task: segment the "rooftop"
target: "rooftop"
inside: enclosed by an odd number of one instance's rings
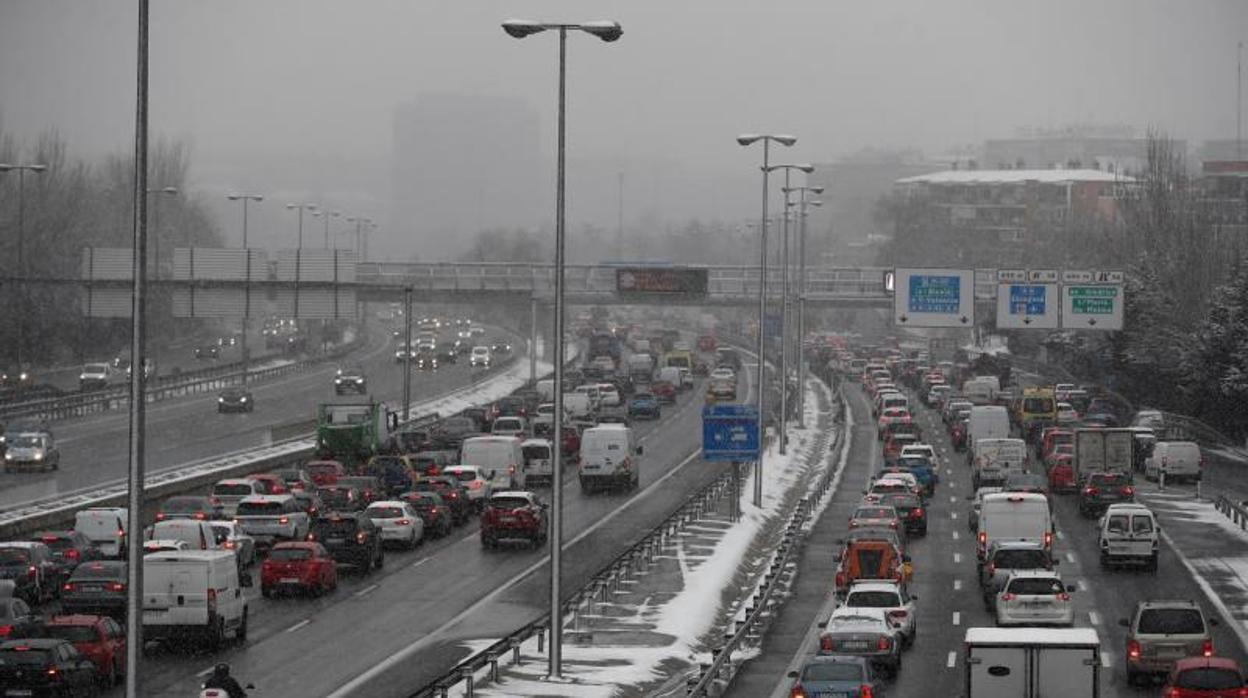
[[[1135,182],[1134,178],[1124,176],[1116,173],[1092,169],[1015,169],[1011,170],[950,170],[900,179],[895,182],[899,184],[1006,184],[1033,181],[1050,184],[1074,182]]]

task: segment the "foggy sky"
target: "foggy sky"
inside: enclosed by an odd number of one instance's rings
[[[155,0],[152,4],[152,132],[191,143],[196,187],[215,203],[231,188],[267,193],[272,205],[251,209],[257,245],[279,246],[292,218],[280,207],[289,200],[323,200],[351,215],[371,215],[393,231],[409,229],[388,216],[395,107],[434,91],[524,98],[541,118],[542,150],[553,154],[556,44],[552,34],[514,41],[498,27],[508,17],[571,21],[617,19],[625,36],[612,45],[578,34],[569,41],[569,145],[574,165],[569,189],[571,218],[614,228],[616,178],[600,176],[609,169],[628,173],[626,219],[737,219],[755,215],[758,151],[736,146],[734,135],[753,130],[797,134],[799,145],[777,157],[798,161],[827,161],[866,147],[918,147],[930,155],[1014,134],[1016,127],[1089,123],[1156,126],[1190,142],[1235,136],[1236,41],[1248,39],[1248,4],[1239,0],[1049,0],[1027,3],[992,0],[856,0],[633,0],[616,3],[393,0]],[[6,129],[28,140],[47,128],[58,128],[79,156],[126,150],[133,140],[135,3],[118,0],[0,0],[0,116]],[[374,250],[407,251],[411,239],[374,241]],[[489,205],[467,195],[458,205]],[[237,210],[220,200],[223,216]],[[553,171],[533,173],[552,183]]]

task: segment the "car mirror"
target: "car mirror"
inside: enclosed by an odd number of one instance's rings
[[[636,447],[636,452],[638,456],[643,455],[644,451],[643,447],[639,445],[639,446]]]
[[[1052,567],[1058,566],[1061,564],[1061,560],[1055,558],[1050,560],[1050,566],[1054,566]]]
[[[903,554],[901,557],[903,563],[909,563],[912,561],[910,556],[907,554]]]
[[[1128,627],[1130,626],[1130,622],[1127,618],[1122,618],[1118,620],[1118,624],[1123,627]]]
[[[827,622],[819,622],[816,626],[820,629],[826,629],[827,625]]]
[[[799,675],[797,671],[791,671],[786,675],[790,678],[797,678]]]
[[[1075,584],[1067,584],[1065,588],[1066,592],[1075,592],[1077,589]]]
[[[239,577],[240,585],[244,588],[251,588],[253,585],[253,580],[251,574],[244,571]]]

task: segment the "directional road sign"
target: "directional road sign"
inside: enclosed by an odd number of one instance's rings
[[[974,304],[975,276],[973,270],[943,269],[896,269],[896,291],[894,295],[894,322],[900,326],[921,327],[972,327],[974,323]]]
[[[1001,283],[997,295],[997,327],[1003,329],[1056,329],[1059,325],[1058,284],[1028,283]]]
[[[1122,284],[1076,284],[1068,283],[1063,286],[1063,303],[1061,325],[1062,329],[1103,330],[1110,331],[1123,329],[1123,311],[1124,293]]]
[[[752,405],[731,404],[707,405],[703,410],[703,459],[710,461],[750,461],[759,459],[758,423],[758,410]]]

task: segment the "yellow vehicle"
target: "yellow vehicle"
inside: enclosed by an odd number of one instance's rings
[[[1038,423],[1056,424],[1057,420],[1057,402],[1054,387],[1030,387],[1024,389],[1022,396],[1017,402],[1016,420],[1019,424],[1025,437],[1030,433],[1032,426]]]
[[[694,366],[691,352],[687,350],[673,350],[667,352],[663,358],[663,366],[668,367],[674,367],[692,370]]]

